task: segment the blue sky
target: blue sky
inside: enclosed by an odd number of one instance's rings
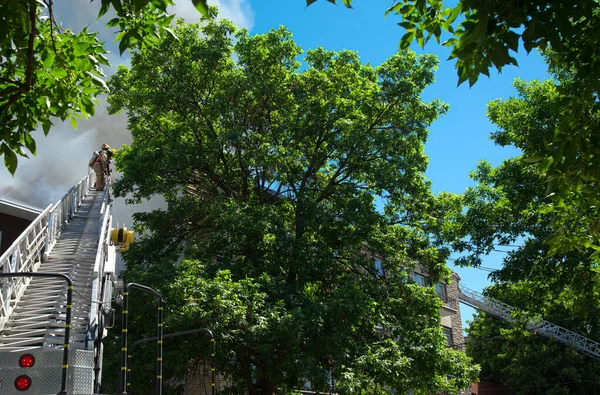
[[[460,193],[473,184],[467,175],[484,158],[496,166],[504,159],[518,154],[518,150],[495,146],[488,136],[496,129],[486,118],[486,106],[489,101],[500,98],[507,98],[516,93],[512,85],[514,79],[520,77],[526,80],[547,79],[546,67],[540,55],[532,52],[528,56],[522,48],[517,56],[519,67],[504,68],[501,74],[492,69],[490,78],[484,76],[470,89],[467,82],[458,88],[454,61],[447,61],[450,51],[433,40],[422,50],[415,44],[410,48],[419,53],[435,53],[441,61],[435,83],[425,91],[424,100],[438,98],[450,105],[450,111],[431,126],[426,151],[430,158],[428,177],[432,180],[434,192],[446,191]],[[384,17],[384,13],[392,1],[355,0],[352,10],[320,0],[307,8],[303,0],[252,0],[250,4],[254,16],[251,33],[262,33],[283,24],[293,32],[295,41],[305,50],[319,46],[332,50],[350,49],[358,51],[363,62],[378,65],[398,50],[398,44],[404,30],[397,25],[401,18],[391,15]],[[487,272],[470,268],[456,268],[463,285],[479,291],[488,283]],[[485,267],[499,267],[504,253],[494,253],[483,262]],[[474,310],[461,304],[463,322],[471,318]]]
[[[432,180],[434,192],[447,191],[461,193],[471,184],[468,175],[480,160],[486,159],[497,165],[505,158],[519,153],[514,150],[494,146],[488,137],[495,127],[487,121],[485,113],[487,104],[490,100],[509,97],[515,93],[511,83],[517,76],[527,80],[547,78],[545,64],[537,53],[526,55],[523,49],[517,57],[520,67],[506,67],[501,75],[491,70],[491,78],[484,77],[471,89],[466,83],[459,87],[453,61],[447,61],[449,50],[432,41],[422,50],[415,45],[411,48],[419,53],[433,52],[441,59],[435,83],[426,90],[424,99],[439,98],[450,105],[450,111],[431,126],[426,151],[430,158],[428,177]],[[208,2],[221,5],[222,15],[249,29],[252,34],[262,33],[282,25],[291,30],[297,43],[305,50],[320,46],[332,50],[350,49],[356,50],[364,63],[379,64],[396,52],[403,29],[397,26],[400,17],[392,16],[384,17],[385,10],[392,4],[392,0],[355,0],[353,10],[321,0],[306,8],[304,0],[213,0]],[[69,123],[57,124],[48,137],[42,137],[40,132],[34,134],[37,144],[37,157],[30,160],[20,160],[15,177],[10,176],[4,167],[0,167],[0,193],[42,207],[59,199],[68,188],[84,176],[89,155],[105,141],[115,148],[131,141],[124,116],[108,116],[103,101],[94,118],[80,122],[76,132]],[[56,4],[55,15],[64,24],[77,30],[89,25],[92,31],[98,31],[101,40],[105,40],[114,53],[110,57],[113,68],[105,71],[110,75],[119,63],[128,63],[128,52],[120,58],[113,42],[115,32],[103,28],[110,15],[96,22],[97,10],[100,2],[83,3],[79,0],[62,0]],[[474,269],[457,269],[464,285],[479,291],[488,283],[486,272]],[[173,11],[190,22],[196,22],[200,16],[189,0],[177,0]],[[500,265],[503,253],[496,253],[484,262],[485,266],[496,267]],[[125,211],[133,212],[132,208],[119,207],[120,217],[129,225]],[[471,316],[472,310],[462,306],[463,321]],[[57,160],[56,149],[69,154]]]

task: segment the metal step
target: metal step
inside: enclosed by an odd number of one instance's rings
[[[2,337],[0,337],[0,344],[3,350],[4,346],[16,347],[14,346],[29,345],[40,344],[44,342],[44,337],[32,337],[12,338],[8,340],[10,341],[4,342],[4,341]]]
[[[98,194],[94,191],[84,198],[80,207],[61,234],[56,243],[48,259],[40,264],[38,272],[53,272],[68,275],[73,281],[70,342],[74,348],[82,348],[86,340],[87,321],[91,305],[91,295],[93,287],[93,273],[101,223],[100,210],[102,203],[102,194]],[[64,344],[64,331],[66,316],[67,287],[65,283],[57,279],[33,278],[29,283],[20,300],[13,308],[11,316],[0,334],[0,351],[20,351],[45,345],[60,347]]]

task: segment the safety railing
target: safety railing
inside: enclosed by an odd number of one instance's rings
[[[600,360],[600,343],[580,335],[563,327],[558,326],[539,317],[530,318],[526,323],[527,329],[541,335],[554,339],[567,345],[573,346],[580,352],[593,358]],[[515,315],[516,309],[509,305],[493,298],[484,295],[459,284],[459,300],[464,303],[474,308],[511,323],[515,323],[517,320]]]
[[[70,189],[56,204],[48,206],[27,228],[13,243],[0,258],[0,273],[37,272],[42,260],[47,259],[48,255],[54,246],[63,227],[74,214],[75,210],[81,205],[82,200],[93,182],[93,178],[89,173],[76,185]],[[30,281],[30,278],[21,277],[4,278],[0,284],[0,330],[2,330],[11,314],[14,307],[22,295]]]
[[[88,326],[87,330],[88,348],[92,348],[94,337],[103,335],[97,331],[102,330],[102,326],[99,321],[99,315],[101,312],[102,304],[110,300],[110,295],[106,295],[107,287],[107,282],[103,281],[106,274],[111,275],[114,280],[115,260],[115,254],[108,251],[112,248],[110,245],[110,230],[112,227],[112,217],[110,214],[110,204],[111,200],[110,193],[110,180],[107,180],[104,193],[103,205],[101,209],[101,213],[102,219],[101,224],[99,241],[95,260],[93,276],[93,285],[90,297],[92,302],[88,318]]]
[[[46,258],[51,251],[60,235],[62,229],[74,215],[76,209],[80,206],[82,201],[92,184],[93,180],[92,174],[88,173],[78,184],[74,186],[63,196],[61,200],[54,205],[49,222],[49,230],[47,234],[47,238],[45,256]]]
[[[48,230],[48,223],[52,210],[53,205],[50,205],[36,218],[14,242],[0,258],[0,272],[5,273],[30,272],[37,271],[41,263],[43,254],[45,250]],[[0,330],[2,330],[12,312],[13,307],[22,295],[31,278],[27,277],[16,277],[12,278],[4,277],[0,284]]]

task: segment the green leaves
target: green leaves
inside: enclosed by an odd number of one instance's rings
[[[342,2],[346,7],[347,8],[352,8],[352,4],[353,0],[342,0]],[[307,7],[316,2],[318,0],[306,0],[306,3]],[[327,2],[329,2],[333,4],[337,4],[336,0],[327,0]]]
[[[528,163],[536,163],[540,162],[545,159],[545,156],[543,155],[533,155],[533,156],[525,158],[522,159],[523,162]]]
[[[108,64],[103,47],[94,34],[84,31],[77,33],[66,30],[58,30],[51,20],[41,18],[38,12],[34,20],[29,19],[28,7],[19,8],[20,1],[0,5],[0,23],[10,27],[8,30],[0,30],[0,49],[2,57],[0,88],[0,140],[5,165],[12,174],[16,171],[18,156],[26,156],[25,149],[35,155],[36,145],[31,132],[40,127],[46,135],[50,130],[52,117],[64,120],[75,117],[85,118],[95,112],[93,101],[93,97],[106,91],[106,85],[102,79],[104,75],[100,67]],[[30,46],[31,35],[29,33],[33,23],[36,33]],[[10,30],[9,36],[2,35]]]
[[[428,126],[448,108],[440,101],[422,102],[420,95],[432,81],[437,59],[430,55],[419,56],[409,51],[393,55],[380,66],[363,65],[355,51],[307,50],[303,65],[298,61],[302,51],[285,27],[253,36],[223,20],[209,19],[202,26],[179,23],[175,30],[178,40],[163,35],[155,44],[132,54],[130,69],[123,67],[110,79],[109,113],[126,111],[134,142],[121,151],[116,164],[124,177],[115,184],[115,193],[134,202],[159,194],[168,202],[168,210],[136,214],[137,225],[147,236],[136,242],[129,255],[127,277],[144,279],[171,291],[172,325],[216,325],[217,344],[223,345],[218,369],[231,377],[231,394],[275,388],[282,393],[291,392],[300,380],[310,380],[319,392],[333,391],[325,375],[334,363],[334,377],[366,393],[388,384],[391,376],[397,389],[415,388],[425,393],[466,387],[477,371],[463,354],[446,349],[439,325],[440,302],[433,290],[406,283],[407,262],[419,261],[435,280],[448,272],[443,262],[448,251],[436,249],[429,211],[434,203],[425,174],[427,159],[424,149]],[[371,252],[385,261],[386,276],[374,272]],[[181,256],[189,266],[179,272],[171,264]],[[453,384],[446,381],[448,373],[462,378]],[[390,327],[390,333],[377,332],[378,323]],[[176,350],[187,358],[189,349],[180,344]],[[264,373],[250,367],[264,365]],[[405,339],[406,344],[397,345],[396,338]],[[249,374],[257,384],[250,388]],[[169,273],[165,278],[152,273]]]
[[[43,15],[52,14],[52,5],[45,2],[11,1],[0,4],[0,114],[0,143],[4,144],[2,152],[7,167],[13,174],[17,166],[13,155],[25,156],[23,147],[35,153],[35,143],[29,134],[41,125],[45,136],[49,133],[51,125],[50,118],[54,117],[64,121],[68,118],[76,128],[76,118],[84,119],[95,113],[94,97],[107,91],[101,66],[109,65],[104,47],[87,28],[78,33],[56,26],[54,20]],[[173,4],[173,0],[101,0],[98,18],[102,17],[113,7],[116,17],[107,22],[106,26],[119,28],[117,38],[121,55],[129,49],[140,49],[155,45],[161,36],[175,37],[170,25],[174,17],[166,12],[168,6]],[[205,1],[193,1],[206,18],[216,17],[216,10],[208,8]],[[40,12],[39,7],[51,9]],[[35,35],[30,34],[35,29]]]
[[[192,0],[192,2],[195,8],[201,13],[205,16],[208,16],[208,8],[207,1],[205,0]]]
[[[15,153],[7,144],[3,143],[0,147],[0,150],[4,156],[4,163],[7,169],[10,173],[14,175],[15,172],[18,164],[17,157]]]
[[[596,180],[590,179],[577,179],[568,175],[557,163],[566,164],[567,156],[586,157],[582,149],[585,134],[579,133],[556,145],[553,139],[558,125],[567,118],[562,95],[554,81],[527,81],[517,80],[515,86],[519,96],[491,102],[488,106],[488,117],[499,129],[491,137],[500,146],[511,146],[522,152],[522,156],[506,160],[498,168],[482,162],[472,174],[475,184],[460,199],[465,206],[454,210],[454,218],[446,228],[447,238],[463,256],[457,260],[462,264],[479,265],[483,256],[493,253],[503,253],[503,266],[491,274],[494,285],[487,289],[488,295],[594,340],[600,339],[600,317],[595,313],[600,307],[597,261],[598,257],[597,210],[591,207],[597,202]],[[533,334],[522,326],[508,325],[481,314],[470,325],[468,332],[472,342],[466,351],[482,366],[482,376],[514,388],[524,388],[532,382],[544,382],[544,388],[536,390],[546,393],[594,393],[599,390],[598,383],[573,381],[572,377],[595,377],[599,372],[598,363],[561,344]],[[577,174],[580,170],[574,160],[565,168]],[[563,78],[560,85],[567,88],[572,82]],[[589,125],[596,121],[592,117],[586,118]]]
[[[65,69],[57,68],[56,68],[49,71],[55,78],[59,79],[63,78],[67,76],[67,71],[63,70]]]

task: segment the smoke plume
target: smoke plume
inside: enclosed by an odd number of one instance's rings
[[[29,159],[21,157],[14,178],[0,162],[0,194],[42,208],[59,200],[70,188],[83,178],[88,170],[87,163],[94,151],[100,149],[102,142],[116,148],[131,143],[131,136],[127,128],[126,116],[122,114],[112,116],[107,114],[105,98],[99,98],[101,105],[97,108],[95,116],[85,121],[79,120],[77,131],[73,129],[70,122],[63,123],[59,120],[52,120],[55,124],[46,138],[40,129],[32,133],[37,145],[37,157],[30,155]],[[63,27],[78,31],[86,27],[93,32],[98,32],[99,39],[104,42],[111,53],[108,57],[113,67],[103,70],[108,75],[113,74],[119,64],[129,64],[129,56],[126,51],[121,58],[118,54],[118,45],[114,41],[116,29],[107,29],[105,23],[115,15],[109,13],[99,20],[96,19],[100,5],[99,0],[90,3],[79,0],[63,0],[54,3],[54,17]],[[253,22],[253,16],[247,0],[220,0],[211,2],[220,8],[220,17],[231,19],[239,26],[251,29]],[[198,12],[193,6],[191,0],[177,0],[174,7],[170,10],[189,22],[196,22],[199,18]],[[120,208],[121,216],[125,222],[130,216],[130,212],[143,210],[143,207],[127,208],[120,202],[116,202]],[[155,204],[147,205],[154,208]]]

